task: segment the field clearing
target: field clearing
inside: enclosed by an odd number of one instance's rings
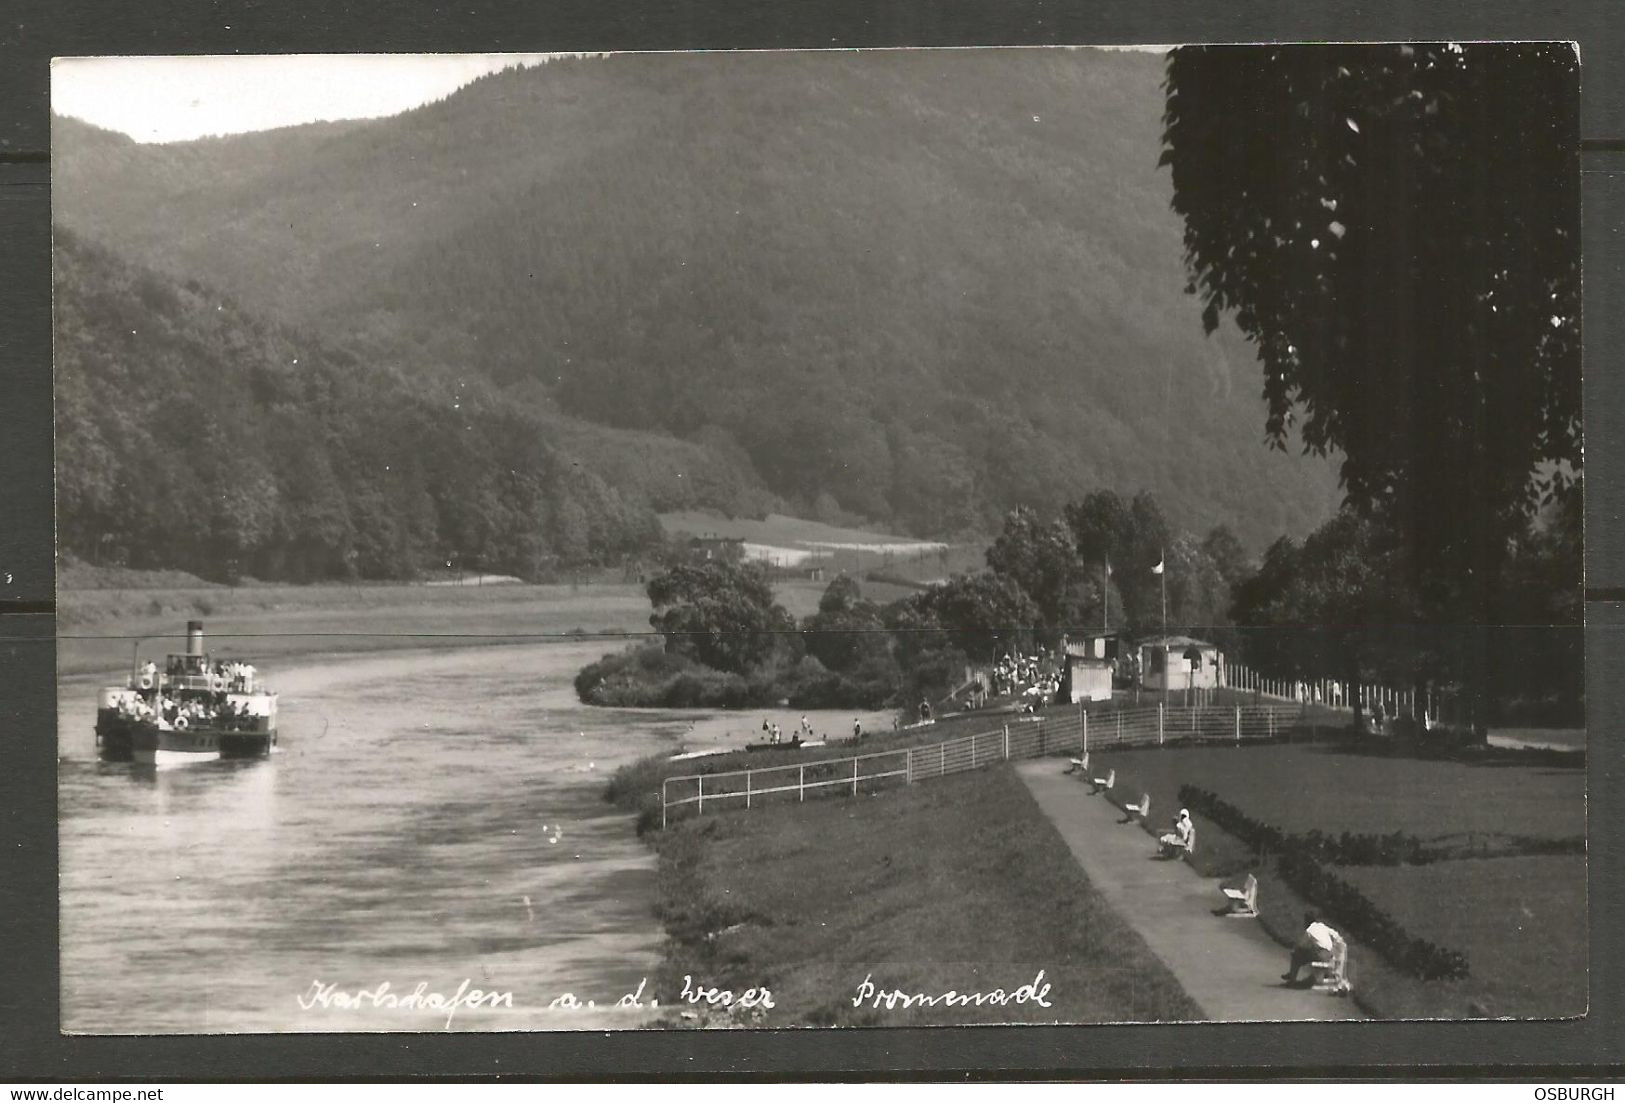
[[[1178,788],[1187,783],[1212,791],[1250,816],[1292,832],[1392,833],[1398,829],[1430,840],[1457,839],[1465,833],[1490,846],[1516,839],[1564,839],[1585,833],[1585,770],[1501,761],[1478,763],[1387,757],[1317,743],[1234,747],[1176,747],[1094,755],[1090,773],[1116,768],[1118,802],[1151,794],[1150,828],[1161,830],[1179,808]],[[1584,1013],[1586,1000],[1586,859],[1578,854],[1458,859],[1419,866],[1327,866],[1396,918],[1411,934],[1467,954],[1472,975],[1457,982],[1421,982],[1393,967],[1368,948],[1356,943],[1351,970],[1360,1000],[1381,1017],[1458,1018],[1478,1016],[1561,1017]],[[1304,902],[1251,849],[1198,814],[1195,868],[1209,876],[1234,878],[1253,870],[1259,877],[1260,922],[1281,942],[1291,942],[1301,930]]]
[[[649,634],[649,604],[642,587],[635,584],[519,585],[439,587],[391,584],[357,586],[329,585],[63,590],[59,595],[59,671],[66,675],[127,669],[135,640],[146,637],[141,653],[149,658],[182,641],[186,619],[203,619],[211,652],[250,659],[274,676],[268,661],[285,656],[443,646],[480,646],[549,636]]]
[[[739,518],[731,519],[703,512],[685,511],[660,514],[661,523],[668,533],[685,536],[714,536],[745,541],[747,557],[794,569],[821,566],[831,573],[846,572],[858,575],[875,570],[915,581],[938,581],[956,573],[972,572],[985,566],[985,540],[954,544],[843,527],[781,514],[769,514],[765,519]],[[877,601],[893,600],[910,592],[906,587],[895,587],[897,593],[866,595]]]
[[[731,518],[699,511],[680,511],[659,514],[659,521],[668,533],[699,536],[710,535],[768,545],[883,548],[889,546],[893,549],[934,549],[947,546],[938,541],[927,541],[826,524],[818,521],[779,514],[768,514],[765,519]]]
[[[862,797],[693,820],[657,837],[661,858],[660,909],[670,935],[662,989],[680,985],[684,972],[736,989],[767,984],[778,1006],[762,1025],[916,1025],[1009,1022],[1034,1023],[1189,1020],[1202,1014],[1139,936],[1103,902],[1011,768],[998,768]],[[854,1009],[851,997],[869,973],[877,988],[932,994],[1014,988],[1032,980],[1043,969],[1054,1007]]]

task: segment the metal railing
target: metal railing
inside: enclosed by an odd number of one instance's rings
[[[773,803],[805,802],[810,797],[858,794],[977,769],[995,762],[1062,754],[1075,755],[1097,750],[1198,742],[1241,742],[1277,738],[1288,731],[1302,710],[1267,706],[1198,706],[1179,708],[1161,706],[1090,713],[1083,708],[1022,719],[995,729],[927,744],[865,754],[721,772],[668,776],[661,783],[662,828],[677,813],[759,807]]]
[[[1365,711],[1380,712],[1390,716],[1437,719],[1438,705],[1431,690],[1415,686],[1395,687],[1380,683],[1351,682],[1328,678],[1271,678],[1240,665],[1231,665],[1224,670],[1224,684],[1228,688],[1278,700],[1342,711],[1352,711],[1357,703]]]

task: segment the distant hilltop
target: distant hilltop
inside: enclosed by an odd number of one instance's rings
[[[1195,531],[1224,522],[1255,550],[1282,533],[1304,534],[1332,513],[1337,496],[1330,463],[1265,450],[1258,365],[1234,331],[1203,338],[1199,305],[1184,292],[1181,233],[1159,158],[1162,58],[1136,52],[990,50],[639,55],[561,61],[483,78],[442,101],[390,118],[149,146],[60,117],[53,133],[54,216],[60,227],[138,267],[229,300],[238,317],[388,371],[425,396],[468,394],[537,424],[546,441],[636,509],[853,517],[920,539],[994,530],[1007,508],[1062,502],[1097,488],[1151,492]]]

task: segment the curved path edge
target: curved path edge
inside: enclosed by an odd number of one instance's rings
[[[1233,919],[1214,914],[1225,902],[1216,880],[1203,877],[1184,862],[1157,860],[1155,843],[1138,825],[1121,823],[1122,812],[1103,796],[1090,796],[1087,785],[1066,773],[1060,761],[1052,758],[1018,763],[1016,770],[1097,891],[1137,931],[1211,1021],[1299,1021],[1363,1019],[1353,1001],[1318,991],[1286,987],[1280,979],[1288,954],[1252,919]]]

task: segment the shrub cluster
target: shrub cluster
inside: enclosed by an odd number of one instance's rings
[[[1423,852],[1419,838],[1402,834],[1334,837],[1317,832],[1295,836],[1254,818],[1210,792],[1187,784],[1179,789],[1181,803],[1250,846],[1277,855],[1277,869],[1284,881],[1308,902],[1336,915],[1349,934],[1372,948],[1397,967],[1423,980],[1453,980],[1467,977],[1470,965],[1462,953],[1410,935],[1397,921],[1349,883],[1329,872],[1321,863],[1339,860],[1331,855],[1357,856],[1376,855],[1382,860],[1374,864],[1400,864],[1405,855]]]
[[[1197,808],[1218,826],[1258,847],[1277,852],[1294,851],[1320,862],[1336,865],[1380,865],[1425,864],[1446,858],[1450,853],[1442,848],[1429,847],[1420,837],[1401,831],[1386,834],[1345,832],[1334,834],[1314,830],[1298,835],[1290,835],[1273,826],[1253,818],[1210,792],[1191,786],[1183,786],[1180,791],[1181,801],[1188,807]]]
[[[897,692],[886,670],[862,666],[846,675],[830,670],[812,656],[764,665],[745,674],[719,671],[656,644],[638,645],[623,652],[608,655],[580,670],[574,682],[579,699],[592,705],[615,707],[705,708],[734,709],[775,706],[786,700],[794,708],[882,708]]]

